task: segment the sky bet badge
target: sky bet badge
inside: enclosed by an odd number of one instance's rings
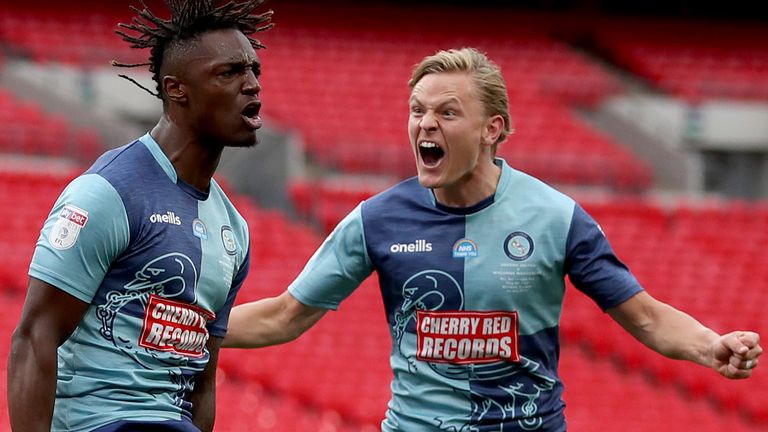
[[[54,249],[63,250],[71,248],[77,240],[81,229],[85,226],[88,219],[88,212],[70,204],[66,204],[59,214],[57,219],[49,235],[49,242]]]

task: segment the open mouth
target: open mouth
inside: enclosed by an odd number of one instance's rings
[[[436,143],[431,141],[421,141],[418,146],[419,153],[422,160],[425,166],[429,167],[433,167],[439,164],[440,160],[444,157],[445,154],[441,147]]]
[[[259,115],[261,104],[258,102],[251,102],[245,106],[245,108],[241,111],[241,115],[249,126],[254,129],[259,129],[262,125],[262,121]]]

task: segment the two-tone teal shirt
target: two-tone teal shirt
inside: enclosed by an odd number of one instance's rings
[[[69,184],[55,204],[43,228],[30,266],[29,275],[51,284],[90,304],[78,327],[58,351],[58,378],[52,431],[110,431],[135,420],[174,430],[194,431],[188,399],[196,377],[205,368],[210,356],[205,346],[210,336],[224,337],[233,301],[249,269],[249,237],[247,224],[214,180],[207,193],[198,190],[178,179],[173,166],[149,133],[135,142],[104,154],[88,171]]]
[[[624,302],[642,289],[626,267],[617,259],[597,223],[570,198],[534,178],[509,167],[503,160],[496,160],[503,170],[495,195],[470,208],[448,208],[436,202],[431,191],[421,186],[414,177],[363,202],[339,224],[289,288],[289,292],[306,305],[334,309],[373,271],[377,272],[392,339],[391,364],[393,370],[392,397],[381,429],[385,431],[564,431],[566,427],[563,411],[562,385],[557,372],[559,353],[559,324],[567,274],[573,284],[606,309]]]

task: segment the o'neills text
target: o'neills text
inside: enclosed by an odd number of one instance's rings
[[[394,244],[390,245],[390,252],[395,253],[408,253],[427,252],[431,252],[433,248],[433,244],[423,239],[419,239],[412,243]]]
[[[501,361],[519,361],[518,340],[518,312],[499,311],[483,312],[449,311],[417,311],[417,359],[424,361],[461,364],[486,363]]]
[[[208,321],[214,319],[214,314],[196,306],[170,300],[151,294],[145,314],[144,322],[139,343],[142,347],[194,357],[202,357],[209,336],[206,325]]]

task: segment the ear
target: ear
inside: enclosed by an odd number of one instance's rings
[[[185,84],[177,77],[173,75],[167,75],[162,78],[162,87],[167,98],[170,101],[178,103],[186,103],[188,99]]]
[[[494,115],[487,120],[487,123],[482,133],[482,145],[494,145],[504,129],[505,123],[503,117],[500,115]]]

